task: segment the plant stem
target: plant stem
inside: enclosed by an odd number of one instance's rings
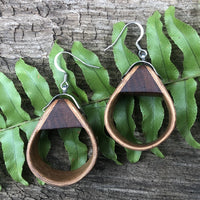
[[[199,75],[185,77],[184,78],[180,78],[176,80],[168,81],[170,82],[165,82],[164,85],[174,84],[173,83],[184,81],[192,78],[196,79],[194,78],[200,78],[200,74],[197,74]]]
[[[0,132],[6,131],[7,130],[12,129],[16,127],[20,127],[20,126],[31,122],[36,121],[40,119],[40,117],[39,117],[32,119],[28,121],[25,121],[9,127],[2,129],[0,129]],[[169,81],[164,83],[164,85],[168,85],[183,81],[193,78],[195,79],[196,78],[200,78],[200,74],[197,74],[199,75],[184,77],[185,78],[180,78],[176,80]],[[94,101],[90,101],[89,103],[81,105],[83,106],[81,107],[83,107],[96,103],[104,101],[108,101],[109,99],[109,97],[103,99],[101,99]]]
[[[31,120],[22,122],[9,127],[2,129],[0,129],[0,133],[1,132],[11,129],[15,128],[28,123],[39,120],[41,118],[39,117],[32,119]]]

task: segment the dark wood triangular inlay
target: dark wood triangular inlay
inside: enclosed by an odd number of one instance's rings
[[[65,99],[59,99],[58,101],[52,110],[41,128],[41,130],[52,129],[69,128],[82,127],[81,123],[79,121],[69,107],[64,100]]]
[[[161,96],[162,94],[161,90],[159,88],[151,75],[144,65],[142,65],[138,67],[138,68],[130,78],[124,86],[121,91],[123,93],[132,93],[136,95],[152,95]]]

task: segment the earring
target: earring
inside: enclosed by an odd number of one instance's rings
[[[74,57],[89,67],[98,68],[98,67],[87,64],[75,56],[68,52],[61,52],[55,56],[54,63],[55,67],[60,71],[64,73],[64,80],[61,84],[61,88],[64,93],[56,95],[44,109],[46,110],[41,118],[32,134],[28,144],[26,153],[28,166],[34,175],[43,181],[49,184],[57,186],[66,186],[75,183],[80,180],[90,172],[94,165],[96,161],[97,157],[97,146],[95,138],[93,133],[85,118],[80,112],[80,107],[74,97],[67,93],[68,84],[67,81],[67,73],[57,65],[57,60],[60,54],[66,53]],[[75,170],[71,171],[65,171],[57,170],[52,168],[42,160],[39,154],[38,148],[38,144],[40,136],[40,131],[49,129],[72,128],[76,127],[83,128],[88,135],[91,142],[93,152],[91,156],[87,162],[81,167]],[[62,96],[68,98],[58,98]]]
[[[138,54],[141,60],[137,62],[130,66],[128,70],[122,78],[122,80],[114,92],[111,96],[106,106],[104,118],[105,126],[108,132],[113,139],[118,143],[124,147],[133,150],[138,150],[142,151],[147,150],[153,148],[157,146],[169,137],[175,126],[176,116],[175,109],[171,98],[165,87],[159,77],[159,76],[154,68],[151,63],[144,61],[147,55],[147,51],[140,47],[139,42],[144,34],[144,30],[140,23],[134,22],[126,24],[113,44],[109,46],[104,50],[106,50],[115,45],[118,40],[127,26],[131,24],[136,24],[140,29],[141,33],[139,37],[136,42],[136,46],[140,52]],[[122,136],[116,128],[113,120],[113,116],[114,108],[119,96],[125,94],[138,95],[157,96],[161,96],[164,100],[168,110],[169,116],[169,121],[168,126],[165,132],[156,140],[150,143],[146,144],[135,144],[129,141]]]

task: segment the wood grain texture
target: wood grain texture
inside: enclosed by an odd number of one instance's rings
[[[170,135],[175,127],[176,115],[174,106],[172,100],[165,87],[160,80],[151,67],[143,65],[138,65],[133,67],[120,83],[111,96],[107,104],[105,111],[104,118],[105,126],[108,132],[113,139],[118,143],[124,147],[133,150],[137,150],[142,151],[151,149],[157,146],[167,139]],[[163,98],[168,109],[169,116],[169,120],[168,125],[166,129],[157,140],[147,144],[136,144],[130,141],[129,141],[120,134],[115,125],[113,118],[114,110],[119,96],[129,93],[133,95],[144,95],[153,96],[162,94]]]
[[[127,79],[126,77],[122,80],[127,83],[123,84],[123,87],[120,87],[120,92],[123,96],[123,93],[127,94],[140,95],[159,96],[162,96],[162,93],[160,89],[153,78],[152,77],[145,65],[139,65],[141,66],[137,66],[129,72],[130,74],[128,75],[127,73]]]
[[[58,99],[51,103],[51,105],[47,109],[41,118],[32,134],[30,139],[28,143],[26,154],[27,162],[32,173],[41,180],[49,184],[57,186],[65,186],[73,184],[80,180],[90,172],[94,165],[96,161],[97,155],[97,146],[95,138],[91,129],[84,118],[73,103],[72,103],[67,99]],[[72,127],[76,128],[77,126],[84,128],[89,137],[92,145],[92,155],[85,164],[81,167],[75,170],[71,171],[65,171],[54,169],[49,165],[42,160],[39,154],[39,147],[38,147],[40,135],[40,131],[46,129],[72,128]],[[62,111],[67,111],[66,113],[62,113]]]
[[[37,0],[29,1],[31,0],[0,0],[0,70],[8,75],[14,82],[23,97],[23,105],[27,110],[32,111],[29,100],[26,97],[21,86],[16,78],[14,68],[15,63],[20,57],[24,58],[26,62],[38,68],[42,75],[46,77],[51,87],[52,93],[56,94],[57,90],[52,79],[48,64],[48,56],[54,40],[57,39],[59,44],[69,51],[74,40],[82,41],[85,47],[97,53],[100,57],[102,65],[108,68],[111,79],[111,83],[115,86],[119,85],[120,78],[120,74],[116,69],[114,62],[112,51],[104,52],[103,49],[111,44],[111,34],[113,24],[119,21],[129,22],[134,20],[139,22],[145,27],[147,19],[155,10],[159,10],[162,14],[170,5],[176,6],[176,17],[190,24],[200,33],[199,27],[200,21],[199,0],[160,0],[156,1],[148,0],[92,0],[87,0],[83,1],[75,0],[45,0],[41,1]],[[163,159],[158,158],[148,151],[143,153],[140,163],[132,164],[127,161],[125,152],[120,148],[116,148],[119,159],[124,165],[118,166],[113,162],[100,155],[96,164],[92,171],[83,179],[76,184],[71,186],[62,188],[49,185],[40,186],[25,163],[23,177],[30,182],[30,186],[27,187],[13,181],[6,171],[3,161],[2,153],[0,153],[0,183],[2,187],[0,194],[0,199],[5,200],[16,200],[20,199],[29,200],[38,200],[42,199],[57,200],[125,200],[129,199],[134,200],[142,199],[149,200],[178,200],[182,199],[187,200],[198,200],[200,197],[200,172],[199,168],[200,158],[200,151],[187,145],[176,130],[168,139],[168,140],[159,146],[159,147],[166,157]],[[55,165],[59,166],[61,164],[56,160],[61,160],[65,155],[65,153],[59,144],[59,140],[53,136],[53,146],[58,148],[56,152],[51,155]],[[135,40],[138,36],[138,29],[133,26],[129,28],[127,40],[128,48],[136,52],[134,46]],[[176,66],[182,66],[182,54],[174,45],[173,50],[172,59]],[[89,88],[83,80],[82,74],[72,62],[67,66],[71,66],[75,71],[79,85],[84,89]],[[198,118],[191,132],[197,140],[200,141],[200,124]],[[144,38],[141,42],[141,46],[145,48],[146,43]],[[200,92],[195,96],[200,100]],[[197,101],[199,107],[200,101]]]
[[[51,111],[52,112],[48,113],[48,116],[40,129],[41,130],[55,129],[68,128],[78,128],[78,127],[82,128],[82,126],[80,122],[74,114],[68,105],[63,99],[59,99],[51,105]]]

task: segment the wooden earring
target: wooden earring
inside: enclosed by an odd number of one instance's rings
[[[124,147],[133,150],[138,150],[142,151],[147,150],[153,148],[157,146],[169,137],[175,126],[176,116],[175,110],[172,99],[166,89],[153,66],[149,63],[145,61],[145,57],[147,56],[147,52],[140,47],[138,43],[142,37],[144,33],[143,29],[141,25],[135,22],[130,23],[125,25],[117,39],[114,43],[107,48],[107,49],[114,45],[117,41],[124,30],[129,24],[135,24],[139,26],[141,31],[141,37],[137,40],[136,45],[139,50],[139,56],[142,60],[133,64],[129,69],[118,86],[114,92],[111,96],[106,106],[104,118],[105,126],[108,132],[113,139],[118,143]],[[157,96],[161,96],[164,100],[168,110],[169,115],[169,119],[168,126],[165,132],[156,140],[150,143],[146,144],[136,144],[129,141],[120,134],[116,128],[114,123],[113,116],[114,108],[119,96],[125,94],[138,95]]]
[[[75,56],[68,52],[60,52],[55,58],[54,63],[57,69],[65,73],[64,80],[61,86],[63,93],[55,96],[51,101],[45,108],[47,108],[34,130],[28,143],[26,154],[28,166],[34,175],[46,183],[57,186],[65,186],[70,185],[77,182],[89,173],[95,164],[98,154],[96,141],[93,133],[84,116],[79,112],[78,108],[80,108],[74,97],[66,93],[68,86],[67,80],[67,76],[66,72],[59,67],[57,63],[58,56],[62,53],[67,53],[73,56]],[[40,131],[43,130],[57,129],[66,128],[76,128],[83,128],[89,137],[91,142],[92,150],[92,154],[86,163],[81,167],[75,170],[71,171],[64,171],[51,168],[48,164],[43,161],[39,154],[38,146],[40,135]],[[74,103],[67,99],[56,99],[61,96],[69,97]]]

